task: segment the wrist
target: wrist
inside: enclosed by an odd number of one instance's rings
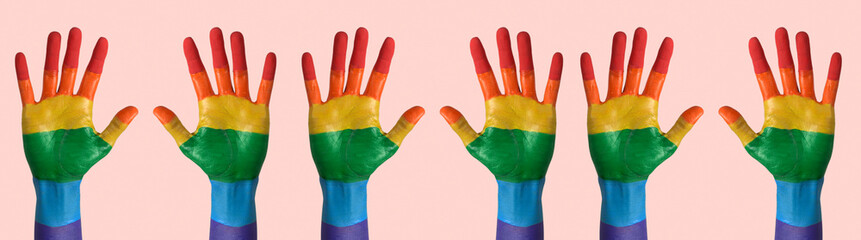
[[[366,226],[367,216],[367,180],[349,183],[336,180],[327,180],[320,177],[320,182],[323,194],[323,214],[322,219],[323,223],[340,228],[347,227],[364,223]]]
[[[80,212],[80,188],[81,180],[61,183],[48,180],[41,180],[34,178],[33,180],[37,198],[36,209],[36,222],[49,227],[59,227],[71,224],[80,221],[81,217]]]
[[[610,180],[599,178],[599,184],[602,196],[601,222],[616,227],[624,227],[633,225],[645,221],[646,216],[645,207],[645,190],[646,180],[631,182],[625,182]]]
[[[498,180],[498,220],[514,226],[523,227],[531,226],[543,222],[543,212],[541,199],[545,180],[543,179],[525,181],[516,183]]]
[[[799,227],[807,227],[821,222],[821,205],[820,198],[824,178],[798,182],[789,182],[776,180],[777,191],[777,220],[792,226]]]
[[[211,217],[212,221],[226,226],[236,228],[254,224],[256,223],[256,211],[255,198],[258,179],[257,178],[250,180],[245,180],[228,183],[214,180],[210,180],[212,188],[211,195]]]

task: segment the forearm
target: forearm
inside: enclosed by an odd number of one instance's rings
[[[543,213],[541,199],[544,183],[544,178],[537,180],[532,180],[516,183],[498,180],[498,206],[497,239],[525,240],[540,239],[544,239],[543,222]]]
[[[599,183],[602,195],[600,234],[600,239],[626,240],[643,239],[647,239],[646,217],[645,206],[645,190],[646,180],[629,183],[599,178]]]
[[[811,180],[799,182],[788,182],[776,180],[777,190],[777,215],[775,235],[775,239],[780,240],[803,239],[813,240],[818,239],[822,239],[822,226],[820,197],[823,184],[823,178],[816,180]]]
[[[82,239],[80,207],[80,180],[76,181],[60,183],[48,180],[33,179],[37,197],[35,222],[34,239],[39,240],[57,239],[68,240]]]
[[[320,182],[323,194],[323,208],[321,232],[321,239],[325,240],[348,239],[352,240],[369,239],[367,213],[367,180],[356,182],[348,183],[336,180],[327,180],[320,177]]]
[[[212,186],[211,205],[211,217],[210,240],[250,240],[257,239],[257,231],[256,214],[255,197],[258,180],[254,179],[252,180],[245,180],[229,183],[212,180],[210,180]]]

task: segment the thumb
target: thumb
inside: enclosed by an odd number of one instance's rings
[[[703,109],[698,106],[693,106],[682,113],[674,125],[665,135],[665,136],[678,147],[683,137],[691,130],[693,126],[703,114]]]
[[[105,141],[112,146],[113,146],[116,141],[123,131],[127,128],[129,123],[133,120],[138,113],[138,109],[132,106],[128,106],[118,112],[106,128],[101,132],[99,136]]]
[[[184,127],[180,121],[172,111],[167,108],[163,106],[157,106],[153,111],[153,113],[159,120],[165,128],[172,136],[176,141],[177,145],[181,145],[192,137],[191,133]]]
[[[406,111],[401,117],[396,124],[386,135],[389,139],[399,146],[408,133],[413,129],[415,125],[421,118],[424,115],[425,111],[422,107],[418,106],[414,106]]]
[[[738,111],[728,106],[724,106],[719,109],[719,113],[732,130],[738,136],[741,141],[743,145],[746,145],[754,139],[757,135],[751,128]]]
[[[468,145],[478,137],[478,135],[468,123],[459,111],[450,106],[446,106],[440,109],[440,114],[443,116],[450,126],[461,139],[463,141],[464,145]]]

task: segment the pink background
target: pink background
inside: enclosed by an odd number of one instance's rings
[[[483,126],[483,103],[467,44],[473,35],[482,38],[497,72],[495,30],[504,25],[514,33],[527,30],[532,36],[539,91],[541,97],[553,51],[565,54],[565,66],[558,104],[558,134],[555,156],[547,176],[544,198],[546,238],[551,239],[596,239],[598,234],[600,195],[586,141],[585,104],[578,61],[580,52],[592,53],[602,97],[605,91],[611,39],[614,31],[626,31],[630,40],[634,29],[641,25],[649,31],[646,67],[650,67],[662,37],[671,36],[675,41],[675,51],[661,100],[660,121],[665,131],[689,105],[701,105],[706,113],[673,156],[653,173],[649,181],[647,206],[650,236],[655,239],[772,239],[775,210],[774,182],[770,174],[744,151],[740,143],[716,112],[723,105],[735,106],[757,130],[762,122],[761,99],[748,54],[747,41],[752,36],[760,37],[773,68],[777,65],[773,36],[776,28],[784,25],[792,33],[803,30],[811,34],[817,93],[820,97],[830,55],[838,50],[845,58],[838,102],[837,138],[822,197],[825,238],[846,239],[857,234],[861,211],[857,204],[861,189],[857,185],[859,148],[851,141],[861,130],[850,124],[861,122],[861,114],[850,109],[859,103],[858,60],[860,53],[859,3],[848,1],[829,3],[814,1],[715,1],[703,4],[686,1],[621,1],[557,2],[437,0],[424,3],[401,1],[354,2],[278,1],[239,4],[235,1],[149,1],[133,4],[105,1],[85,3],[18,1],[0,7],[0,63],[0,76],[8,82],[0,90],[0,108],[10,114],[0,120],[3,161],[0,171],[0,230],[4,239],[26,239],[32,236],[35,197],[21,142],[19,112],[21,108],[14,75],[13,55],[20,51],[27,54],[36,92],[40,92],[46,37],[50,31],[62,32],[64,45],[70,26],[83,29],[82,69],[98,37],[105,36],[111,44],[94,109],[95,126],[102,130],[116,111],[127,105],[137,106],[142,112],[118,141],[113,151],[87,174],[82,189],[82,215],[86,239],[206,239],[209,222],[209,183],[201,170],[182,155],[150,111],[159,104],[172,108],[189,128],[195,126],[197,107],[180,42],[188,35],[197,41],[207,67],[211,72],[208,30],[215,26],[245,34],[252,87],[257,85],[266,51],[276,52],[279,60],[271,106],[271,146],[261,175],[257,201],[260,239],[313,239],[319,236],[321,197],[318,178],[308,147],[305,92],[303,88],[300,61],[301,52],[313,53],[319,77],[327,75],[334,33],[346,30],[351,39],[360,25],[370,29],[368,68],[373,63],[384,36],[396,39],[396,51],[381,106],[382,125],[388,130],[407,107],[423,105],[428,113],[405,141],[400,151],[374,174],[369,189],[370,232],[373,239],[492,239],[496,229],[496,184],[491,174],[467,153],[437,112],[442,105],[456,106],[476,128]]]

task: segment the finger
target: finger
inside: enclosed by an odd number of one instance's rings
[[[57,94],[62,95],[72,95],[75,81],[78,64],[81,41],[81,30],[73,27],[70,31],[65,55],[64,57],[62,73],[58,89],[57,90]]]
[[[214,95],[211,85],[203,64],[200,58],[198,50],[192,38],[188,37],[184,41],[183,45],[184,49],[184,54],[186,58],[188,67],[198,100],[201,100],[207,97]]]
[[[335,36],[333,49],[333,53],[330,77],[329,92],[327,101],[341,96],[343,91],[344,83],[345,63],[347,44],[347,35],[343,32],[338,32]]]
[[[82,79],[81,84],[78,90],[77,95],[93,100],[100,78],[103,68],[108,48],[108,41],[103,37],[98,40],[94,49],[86,70]]]
[[[608,92],[605,101],[620,96],[622,91],[623,75],[624,59],[626,44],[626,35],[622,32],[616,32],[613,38],[610,68],[608,82]]]
[[[99,135],[104,141],[113,146],[118,138],[125,130],[138,113],[138,109],[132,106],[128,106],[118,112],[109,124]]]
[[[757,135],[751,128],[741,115],[734,109],[728,106],[724,106],[719,109],[719,113],[731,129],[738,136],[741,141],[743,145],[746,145],[754,139]]]
[[[759,41],[755,36],[749,40],[749,51],[757,78],[758,83],[760,87],[763,98],[764,101],[772,97],[781,95],[780,94],[777,89],[775,81],[769,66],[765,57],[765,54]]]
[[[585,93],[587,104],[591,105],[594,104],[599,104],[601,103],[597,85],[594,74],[594,71],[590,54],[585,52],[581,54],[580,63]]]
[[[31,104],[35,104],[34,95],[31,84],[27,64],[26,59],[23,53],[20,52],[15,55],[15,64],[19,90],[21,99],[23,105]]]
[[[674,43],[672,39],[667,37],[663,41],[651,71],[642,95],[650,97],[656,100],[659,100],[660,95],[668,70],[668,68],[673,51]]]
[[[346,86],[344,90],[344,94],[349,95],[358,95],[360,91],[365,63],[368,38],[368,31],[364,28],[360,27],[356,32],[353,49],[351,56],[350,65]]]
[[[192,134],[184,127],[180,121],[172,111],[167,108],[163,106],[158,106],[153,110],[153,114],[158,118],[161,123],[172,137],[176,140],[177,145],[181,145],[191,138]]]
[[[403,140],[406,136],[414,127],[424,114],[425,110],[419,106],[414,106],[405,112],[401,117],[396,124],[386,135],[389,139],[397,145],[400,146]]]
[[[54,96],[57,90],[58,78],[58,69],[59,55],[61,44],[61,35],[57,32],[51,32],[48,37],[45,64],[44,68],[42,92],[40,99],[40,101]]]
[[[821,104],[834,104],[836,99],[837,90],[842,67],[842,57],[840,53],[834,53],[832,56],[828,73],[828,79],[826,83]]]
[[[551,62],[550,72],[547,84],[545,91],[545,95],[543,99],[543,104],[547,104],[556,105],[559,88],[561,81],[561,76],[563,64],[563,58],[561,53],[557,52],[553,55]]]
[[[532,55],[531,40],[530,35],[526,32],[520,32],[517,37],[518,49],[518,55],[520,63],[520,86],[523,96],[537,100],[537,96],[536,92],[534,68]]]
[[[666,133],[666,137],[677,146],[679,146],[681,141],[685,135],[689,132],[697,121],[703,114],[703,109],[698,106],[693,106],[682,113],[672,128]]]
[[[632,50],[628,64],[627,75],[623,95],[635,95],[639,94],[639,88],[644,62],[645,50],[647,38],[647,31],[641,27],[635,30],[632,46]]]
[[[459,111],[449,106],[446,106],[440,109],[440,113],[454,131],[461,139],[464,145],[468,145],[472,142],[478,137],[478,133],[476,133]]]
[[[302,57],[302,67],[305,87],[309,105],[322,104],[321,96],[319,91],[319,87],[317,83],[315,71],[312,57],[310,53],[305,52]]]
[[[488,60],[483,46],[478,38],[475,37],[471,39],[470,44],[471,56],[472,56],[478,78],[485,100],[488,100],[494,97],[501,95],[499,89]]]
[[[394,49],[394,40],[391,38],[386,38],[381,48],[372,72],[367,86],[363,95],[371,97],[379,101],[385,84],[392,60]]]
[[[236,96],[250,100],[249,84],[247,70],[247,66],[245,50],[244,37],[240,32],[233,32],[231,35],[231,45],[233,65],[233,84]]]
[[[815,101],[816,97],[814,86],[813,70],[812,65],[809,37],[806,32],[799,32],[796,36],[796,42],[798,58],[798,78],[800,86],[801,95]]]
[[[498,29],[496,37],[497,37],[497,42],[500,65],[500,69],[505,89],[505,94],[508,95],[514,94],[515,95],[520,95],[520,90],[518,83],[515,64],[511,46],[511,41],[508,30],[504,27]]]
[[[776,30],[775,35],[778,56],[779,70],[781,76],[784,95],[800,95],[795,76],[794,64],[790,47],[788,34],[785,28],[781,27]]]
[[[212,53],[212,57],[215,76],[218,89],[220,95],[234,95],[233,86],[232,88],[229,67],[225,50],[223,35],[221,29],[216,27],[210,31],[210,42]]]
[[[256,101],[257,104],[263,104],[268,106],[270,102],[273,86],[276,67],[276,55],[271,52],[266,55],[264,64],[262,80],[261,80]],[[319,99],[319,93],[318,96]]]

